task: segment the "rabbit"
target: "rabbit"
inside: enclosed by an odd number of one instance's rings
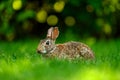
[[[52,27],[48,29],[47,37],[45,39],[41,40],[37,48],[37,52],[41,54],[46,57],[52,58],[65,59],[70,59],[68,60],[75,59],[82,59],[80,58],[85,59],[94,59],[94,54],[93,52],[86,44],[79,42],[72,41],[61,44],[55,44],[56,38],[58,37],[59,33],[58,27]]]

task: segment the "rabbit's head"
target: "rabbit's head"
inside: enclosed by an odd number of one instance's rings
[[[55,41],[59,34],[59,32],[58,27],[52,27],[48,29],[47,37],[45,39],[41,40],[38,46],[37,51],[39,53],[50,53],[53,49],[54,51],[55,46],[56,48],[55,44]]]

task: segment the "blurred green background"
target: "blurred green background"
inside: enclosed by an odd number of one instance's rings
[[[48,28],[52,26],[58,26],[60,30],[60,35],[63,39],[63,37],[68,40],[78,40],[82,38],[89,39],[107,39],[116,38],[120,37],[120,23],[119,25],[120,17],[120,1],[118,0],[1,0],[0,3],[0,40],[4,40],[11,41],[26,38],[41,38],[45,37],[46,33]]]
[[[0,0],[0,80],[120,80],[120,43],[120,0]],[[57,40],[57,43],[65,43],[63,42],[74,40],[79,42],[80,41],[85,43],[90,46],[93,51],[95,55],[95,59],[93,61],[85,60],[79,60],[69,61],[65,60],[51,59],[43,58],[41,55],[37,54],[36,49],[40,39],[45,38],[47,31],[51,26],[58,26],[60,30],[60,34]]]

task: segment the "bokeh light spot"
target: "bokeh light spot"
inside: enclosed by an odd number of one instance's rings
[[[69,16],[65,18],[65,23],[67,26],[71,26],[75,25],[76,22],[74,17],[70,16]]]
[[[104,28],[103,29],[106,34],[111,34],[112,30],[110,24],[106,23],[108,24],[104,24]]]
[[[64,10],[65,2],[63,1],[59,1],[55,3],[54,6],[54,10],[57,12],[62,12],[63,8]]]
[[[14,10],[20,10],[22,7],[22,1],[20,0],[14,0],[12,6]]]
[[[47,25],[54,26],[58,23],[58,19],[56,15],[51,15],[47,18],[47,22],[49,24]]]
[[[47,12],[44,10],[40,10],[36,15],[36,17],[37,21],[41,23],[45,23],[46,21],[47,16]]]
[[[119,2],[116,6],[119,11],[120,9],[120,4]]]

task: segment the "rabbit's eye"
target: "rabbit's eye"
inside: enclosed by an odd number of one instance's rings
[[[46,45],[49,45],[50,44],[49,41],[46,41]]]

